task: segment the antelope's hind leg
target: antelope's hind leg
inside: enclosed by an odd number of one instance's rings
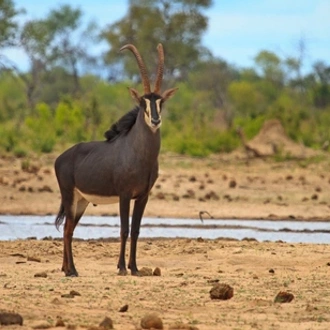
[[[63,240],[64,242],[64,251],[62,269],[66,276],[78,276],[78,273],[75,267],[73,258],[72,247],[72,239],[74,230],[79,221],[83,214],[89,203],[84,199],[79,199],[77,202],[73,201],[72,205],[69,208],[66,212],[66,218],[64,228]]]

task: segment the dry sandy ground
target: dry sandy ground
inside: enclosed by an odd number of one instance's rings
[[[67,329],[86,328],[95,329],[106,315],[112,319],[115,329],[139,329],[141,317],[150,312],[155,312],[163,319],[164,329],[181,329],[175,323],[180,323],[182,329],[330,329],[330,293],[329,289],[330,245],[295,244],[246,241],[166,239],[149,240],[139,240],[138,251],[138,267],[160,267],[162,275],[147,277],[117,276],[116,267],[120,241],[74,241],[75,259],[80,278],[65,278],[60,270],[62,259],[62,241],[24,241],[0,242],[0,310],[13,311],[21,314],[25,320],[22,329],[54,327],[60,316]],[[329,179],[329,157],[320,161],[276,162],[259,159],[249,161],[222,156],[201,160],[182,157],[161,156],[160,176],[152,192],[146,211],[147,216],[198,218],[199,211],[208,211],[214,218],[240,218],[295,219],[304,220],[329,219],[330,212]],[[52,166],[55,157],[49,156],[38,159],[25,160],[6,158],[0,159],[0,214],[55,214],[59,208],[60,197]],[[209,292],[216,280],[234,287],[234,296],[229,300],[211,300]],[[118,214],[118,205],[89,207],[88,214]],[[286,291],[295,295],[291,303],[275,303],[274,298],[279,291]],[[77,291],[81,296],[64,297],[72,290]],[[126,303],[129,309],[122,313],[118,311]],[[34,277],[39,272],[45,272],[47,277]],[[31,261],[27,257],[36,257],[41,262]]]
[[[232,218],[243,219],[247,218],[280,219],[330,219],[330,156],[322,156],[322,162],[318,159],[286,162],[276,162],[265,159],[255,159],[250,161],[232,156],[215,156],[204,160],[177,156],[160,156],[160,175],[153,189],[145,212],[145,216],[192,218],[199,218],[199,211],[207,211],[215,218]],[[60,195],[53,168],[54,155],[29,160],[10,158],[0,159],[0,214],[56,214],[60,204]],[[89,206],[85,214],[106,215],[118,214],[118,204],[109,205]]]
[[[179,239],[168,240],[158,239],[139,241],[138,260],[140,267],[160,267],[162,276],[143,277],[117,276],[116,271],[119,242],[74,242],[74,249],[77,269],[81,276],[74,278],[65,278],[60,270],[62,254],[62,245],[60,241],[28,241],[0,242],[0,261],[1,265],[0,278],[0,309],[18,312],[24,317],[23,329],[41,329],[54,327],[60,316],[67,329],[94,328],[106,317],[111,317],[115,329],[122,330],[139,329],[141,318],[150,312],[154,312],[162,319],[165,329],[181,329],[172,325],[178,323],[184,324],[186,329],[214,330],[219,329],[330,329],[330,302],[329,277],[330,245],[319,245],[276,243],[240,242],[217,240],[210,241]],[[228,284],[234,288],[234,296],[229,300],[211,300],[209,292],[215,281]],[[294,294],[294,299],[289,303],[275,303],[274,298],[281,290]],[[66,297],[72,290],[76,291],[81,296]],[[122,314],[118,309],[127,304],[129,309]],[[27,257],[38,257],[41,262],[28,261]],[[39,272],[45,272],[48,277],[34,277]]]

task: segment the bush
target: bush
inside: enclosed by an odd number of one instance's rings
[[[36,114],[27,117],[25,121],[26,125],[28,129],[27,135],[30,143],[34,151],[46,153],[52,152],[56,142],[56,135],[54,129],[54,122],[52,114],[50,109],[48,105],[41,103],[36,106]]]

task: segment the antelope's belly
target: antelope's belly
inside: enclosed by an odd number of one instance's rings
[[[79,189],[75,188],[77,194],[79,195],[89,202],[93,204],[111,204],[118,203],[119,201],[119,196],[104,196],[100,195],[88,194],[81,192]]]

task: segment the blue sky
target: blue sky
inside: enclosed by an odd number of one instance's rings
[[[213,0],[213,7],[203,12],[209,19],[209,27],[202,40],[203,45],[210,49],[215,56],[220,57],[239,67],[247,67],[252,65],[254,56],[261,50],[265,49],[276,52],[279,56],[296,56],[298,52],[298,42],[302,37],[306,43],[306,53],[305,64],[307,68],[316,60],[323,60],[330,66],[330,0]],[[102,27],[121,19],[127,11],[128,5],[128,0],[13,0],[18,8],[25,8],[27,12],[23,19],[41,18],[51,10],[62,4],[69,4],[75,7],[79,6],[83,11],[85,19],[89,20],[93,19]],[[6,54],[17,64],[24,67],[25,60],[23,54],[16,51],[11,51]]]

